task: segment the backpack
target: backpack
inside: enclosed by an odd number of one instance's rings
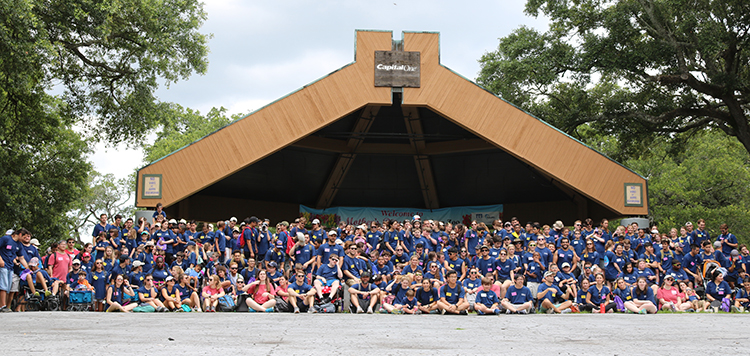
[[[619,295],[615,295],[614,297],[614,301],[616,305],[617,310],[624,312],[626,311],[623,300],[621,299]]]
[[[232,297],[228,295],[224,295],[218,299],[218,310],[222,312],[233,312],[236,308],[236,306]]]
[[[315,311],[319,313],[335,313],[336,309],[334,305],[330,302],[327,303],[319,304],[314,305]]]

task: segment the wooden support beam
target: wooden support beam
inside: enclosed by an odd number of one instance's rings
[[[358,146],[355,151],[349,146],[349,142],[344,140],[326,138],[315,136],[307,136],[292,145],[296,147],[343,154],[344,153],[371,154],[393,154],[414,155],[418,154],[412,144],[363,143]],[[495,149],[498,148],[481,139],[446,141],[430,143],[426,143],[423,150],[418,153],[427,155],[437,155],[455,153],[462,153]]]
[[[428,155],[422,154],[426,148],[426,142],[422,139],[409,138],[410,142],[417,154],[413,156],[426,208],[431,209],[439,208],[439,203],[435,183],[434,176]],[[402,110],[408,134],[413,135],[423,135],[423,131],[417,108],[415,107],[402,107]]]
[[[363,138],[351,138],[346,141],[346,152],[340,153],[318,198],[316,208],[321,209],[326,208],[330,206],[356,156],[356,152],[358,147],[362,144]],[[364,133],[368,132],[379,110],[380,106],[366,106],[357,120],[352,131],[354,133]],[[340,141],[338,140],[328,140],[331,141]],[[332,142],[327,143],[332,144]]]

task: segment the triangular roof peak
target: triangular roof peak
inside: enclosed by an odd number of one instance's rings
[[[402,87],[402,107],[426,107],[543,173],[561,188],[590,199],[621,215],[647,215],[646,180],[623,166],[501,99],[440,64],[440,37],[438,32],[403,32],[401,41],[393,40],[391,31],[377,31],[357,30],[354,62],[260,109],[216,132],[138,171],[136,206],[153,207],[160,201],[166,206],[174,205],[195,193],[331,124],[341,118],[366,106],[390,106],[392,98],[392,88],[375,86],[375,51],[392,51],[394,45],[407,52],[419,52],[420,75],[418,87]],[[627,188],[640,189],[640,203],[626,200]],[[185,167],[191,167],[190,174],[185,174]]]

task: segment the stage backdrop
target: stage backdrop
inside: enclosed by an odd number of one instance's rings
[[[336,207],[325,209],[314,209],[300,204],[300,213],[308,219],[308,223],[314,219],[319,219],[324,226],[332,227],[337,225],[340,221],[344,221],[348,224],[357,225],[374,221],[381,221],[388,219],[402,221],[406,219],[411,220],[415,215],[419,215],[423,220],[432,220],[469,225],[472,220],[486,223],[489,227],[493,220],[502,218],[503,204],[496,205],[470,206],[435,209],[391,208],[359,207]]]

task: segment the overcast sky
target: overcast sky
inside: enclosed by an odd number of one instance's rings
[[[205,0],[205,8],[209,16],[201,31],[214,34],[209,43],[210,50],[208,71],[204,76],[194,75],[188,80],[161,89],[157,94],[160,100],[174,102],[205,113],[212,107],[226,107],[230,113],[248,113],[301,87],[353,61],[355,30],[362,29],[392,31],[394,39],[401,39],[401,31],[435,31],[441,34],[441,63],[469,79],[475,79],[479,70],[478,60],[483,54],[496,48],[499,39],[521,25],[545,29],[547,20],[530,17],[523,14],[523,1],[418,1],[414,0],[326,1],[291,1]],[[100,173],[113,173],[119,178],[123,178],[143,165],[142,152],[121,147],[105,149],[101,144],[90,158]]]

